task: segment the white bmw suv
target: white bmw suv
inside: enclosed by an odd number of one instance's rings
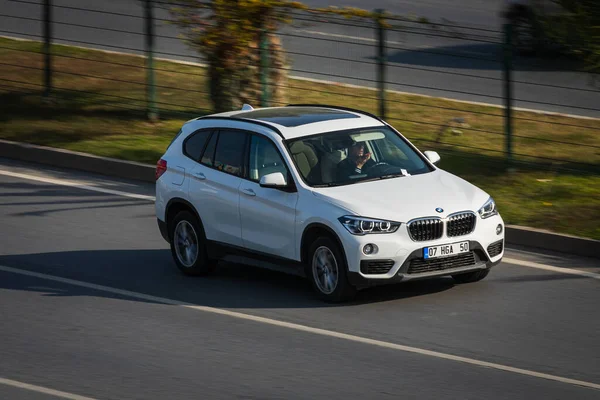
[[[350,300],[358,290],[373,285],[450,275],[459,283],[480,281],[502,259],[504,252],[504,224],[492,198],[481,189],[437,167],[440,156],[435,152],[421,152],[394,128],[376,116],[358,110],[322,105],[296,105],[256,109],[246,105],[240,110],[205,116],[186,122],[157,164],[155,209],[161,235],[169,242],[176,266],[185,274],[202,275],[212,271],[218,260],[227,260],[295,273],[308,278],[317,294],[326,301]]]

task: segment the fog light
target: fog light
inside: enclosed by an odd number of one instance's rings
[[[363,248],[363,253],[367,255],[374,254],[376,251],[377,250],[377,246],[373,244],[366,244]]]
[[[502,233],[503,229],[502,225],[500,224],[498,224],[497,228],[496,226],[496,231],[497,235],[500,235]]]

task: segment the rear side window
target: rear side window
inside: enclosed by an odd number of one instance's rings
[[[184,154],[196,161],[199,161],[203,150],[206,143],[209,137],[211,132],[207,130],[203,131],[200,131],[193,134],[185,141],[184,148]]]
[[[214,167],[221,171],[240,177],[243,175],[243,168],[245,151],[248,134],[238,131],[230,131],[224,130],[219,132],[219,137],[217,143],[214,163]]]

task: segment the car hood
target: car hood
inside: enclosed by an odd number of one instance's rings
[[[476,212],[486,202],[489,197],[487,193],[466,181],[443,170],[438,169],[430,173],[359,183],[336,187],[318,188],[313,189],[314,195],[322,199],[352,212],[356,215],[367,217],[385,219],[400,222],[407,222],[414,218],[430,216],[438,216],[443,218],[455,212],[470,210]],[[436,212],[436,208],[442,208],[443,212]]]

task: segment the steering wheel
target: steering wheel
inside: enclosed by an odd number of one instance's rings
[[[385,175],[389,173],[390,173],[390,171],[396,172],[397,167],[394,166],[386,162],[378,162],[372,166],[368,169],[368,175],[372,176],[376,176]]]
[[[373,168],[383,165],[390,165],[389,163],[385,162],[378,162],[371,167],[369,168]]]

